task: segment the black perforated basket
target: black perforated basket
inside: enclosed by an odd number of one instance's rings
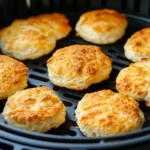
[[[146,27],[150,26],[150,20],[149,16],[150,12],[150,0],[26,0],[0,0],[0,26],[1,28],[10,24],[14,19],[19,18],[26,18],[26,17],[43,13],[54,12],[58,12],[65,13],[68,17],[70,19],[70,23],[73,29],[69,36],[62,40],[58,41],[57,45],[54,51],[48,55],[36,60],[28,60],[23,62],[30,68],[28,83],[29,87],[35,87],[45,85],[53,89],[63,102],[67,109],[66,122],[57,129],[54,129],[44,134],[36,133],[28,131],[13,127],[9,125],[2,119],[1,114],[3,110],[6,100],[0,100],[0,149],[12,150],[16,150],[49,149],[96,149],[134,149],[138,150],[143,149],[150,149],[150,127],[150,109],[146,107],[144,103],[140,103],[140,107],[144,113],[145,117],[145,121],[144,125],[142,129],[138,131],[120,135],[103,137],[90,138],[84,137],[77,127],[76,122],[74,115],[74,111],[79,101],[85,93],[90,92],[97,91],[103,89],[111,89],[116,92],[115,85],[115,80],[117,75],[121,69],[128,66],[131,62],[125,58],[123,48],[123,46],[127,39],[129,37],[136,31]],[[70,45],[75,44],[93,44],[83,40],[79,37],[75,36],[74,27],[80,15],[84,12],[95,9],[100,9],[103,8],[112,8],[126,14],[128,18],[129,24],[125,36],[120,40],[114,44],[106,45],[96,45],[100,46],[105,54],[112,58],[113,68],[110,79],[101,83],[90,86],[87,90],[81,91],[80,92],[64,88],[56,87],[49,81],[47,72],[46,63],[47,60],[57,48],[59,48]]]

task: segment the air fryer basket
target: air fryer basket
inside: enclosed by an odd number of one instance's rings
[[[0,149],[14,150],[45,149],[100,149],[117,148],[131,146],[138,145],[146,142],[150,142],[150,109],[146,107],[144,103],[140,102],[140,107],[144,113],[145,117],[145,122],[143,127],[141,130],[134,132],[120,135],[104,137],[88,138],[82,135],[77,126],[75,117],[74,116],[74,110],[75,110],[79,100],[82,98],[85,93],[90,92],[97,91],[103,89],[111,89],[116,92],[115,85],[115,80],[117,75],[121,69],[128,66],[132,61],[127,60],[124,55],[123,46],[127,39],[134,32],[150,25],[149,13],[150,13],[150,0],[26,0],[0,0],[0,26],[3,27],[8,25],[16,18],[25,18],[29,16],[43,13],[54,12],[52,11],[64,13],[70,18],[70,23],[73,29],[69,36],[62,40],[58,41],[57,45],[54,51],[46,56],[39,58],[41,59],[23,61],[30,68],[29,75],[28,83],[29,87],[35,87],[45,85],[53,89],[63,102],[67,109],[67,113],[66,122],[57,129],[54,129],[44,134],[36,133],[16,128],[9,125],[2,119],[1,114],[3,110],[6,100],[0,101]],[[81,91],[80,92],[59,87],[55,86],[48,80],[46,64],[47,60],[57,48],[59,48],[70,45],[75,44],[92,44],[85,41],[75,35],[74,27],[79,17],[83,12],[94,9],[100,9],[102,8],[112,8],[118,10],[123,13],[127,15],[129,23],[125,36],[120,40],[114,44],[104,45],[96,45],[100,46],[105,54],[112,58],[113,68],[110,79],[101,83],[90,86],[87,90]]]

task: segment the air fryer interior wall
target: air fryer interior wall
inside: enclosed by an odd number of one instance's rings
[[[139,13],[137,14],[149,16],[150,12],[150,1],[148,0],[99,0],[20,0],[0,0],[0,15],[1,23],[0,21],[1,26],[7,25],[12,22],[15,18],[25,18],[29,16],[35,15],[43,13],[56,12],[61,12],[67,14],[75,13],[79,13],[94,9],[109,8],[116,9],[122,12],[124,12],[132,14]]]
[[[48,55],[36,60],[28,61],[23,62],[30,68],[28,84],[29,84],[29,87],[34,87],[38,86],[45,85],[53,89],[56,93],[61,99],[65,105],[67,109],[67,121],[61,126],[57,129],[52,130],[45,134],[34,133],[32,132],[26,131],[7,125],[0,115],[0,145],[0,149],[36,149],[40,148],[45,149],[75,149],[79,148],[86,149],[104,149],[117,148],[121,147],[121,149],[149,149],[150,147],[145,142],[150,142],[150,118],[149,120],[150,113],[150,109],[146,107],[144,103],[140,103],[140,107],[144,112],[146,121],[145,122],[142,130],[131,133],[115,136],[106,137],[90,138],[84,137],[77,127],[76,122],[74,115],[74,111],[76,107],[78,102],[83,96],[86,93],[108,88],[116,91],[115,86],[115,79],[119,71],[123,68],[128,66],[132,61],[127,60],[124,55],[123,46],[127,39],[131,34],[140,29],[146,27],[150,26],[150,21],[149,17],[150,9],[150,0],[81,0],[12,0],[0,0],[0,26],[3,27],[9,25],[14,19],[19,18],[24,18],[42,13],[57,12],[65,13],[69,17],[71,25],[73,29],[69,36],[62,40],[58,41],[57,45],[54,51]],[[46,60],[50,57],[55,50],[62,47],[74,44],[92,44],[85,41],[80,38],[75,36],[74,27],[80,15],[84,12],[89,10],[98,9],[102,8],[110,8],[115,9],[127,15],[129,23],[125,36],[120,40],[114,44],[104,45],[96,45],[101,47],[104,53],[112,58],[113,62],[113,68],[110,79],[101,83],[91,86],[86,90],[78,92],[73,90],[62,88],[55,86],[48,80],[46,64]],[[2,111],[6,100],[0,102],[0,114]]]

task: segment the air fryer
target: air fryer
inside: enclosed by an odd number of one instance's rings
[[[145,117],[145,121],[142,129],[137,131],[119,135],[100,137],[86,137],[82,134],[77,126],[75,117],[74,112],[78,103],[82,98],[85,93],[87,93],[104,89],[110,89],[114,91],[118,91],[115,88],[115,81],[116,77],[121,69],[128,66],[132,62],[125,58],[124,53],[123,46],[128,38],[136,31],[146,27],[150,26],[150,1],[148,0],[0,0],[0,27],[2,28],[9,25],[11,22],[17,18],[26,18],[30,16],[33,16],[44,13],[57,12],[64,13],[69,19],[73,30],[71,32],[67,38],[58,41],[57,45],[53,52],[47,55],[35,60],[28,60],[23,62],[30,68],[28,82],[28,87],[35,87],[44,85],[49,87],[54,90],[63,102],[67,109],[66,122],[56,129],[53,129],[48,132],[44,134],[27,131],[8,125],[1,116],[6,100],[0,100],[0,149],[13,150],[36,150],[43,149],[41,150],[73,149],[93,149],[119,149],[123,150],[127,149],[135,150],[150,149],[150,108],[146,107],[144,103],[140,102],[140,108],[144,113]],[[54,85],[49,81],[48,76],[48,72],[46,66],[46,61],[52,54],[56,49],[75,44],[92,44],[75,35],[74,27],[79,18],[81,14],[87,11],[97,9],[101,9],[104,8],[108,8],[117,10],[127,16],[129,24],[124,37],[120,40],[113,44],[103,45],[96,45],[100,46],[105,54],[112,58],[112,62],[113,68],[110,78],[108,80],[101,83],[90,86],[87,90],[79,91],[70,90],[65,88],[58,87]]]

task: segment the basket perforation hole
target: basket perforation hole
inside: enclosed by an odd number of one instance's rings
[[[13,150],[13,147],[11,145],[5,144],[1,142],[0,143],[0,150]]]
[[[39,76],[32,74],[28,76],[30,77],[28,78],[30,78],[40,81],[44,82],[48,82],[50,80],[44,77]]]
[[[70,42],[73,44],[80,44],[78,42],[74,41]]]
[[[28,87],[33,88],[37,87],[37,86],[30,83],[28,83]]]
[[[75,111],[77,108],[77,106],[76,105],[74,109]],[[74,115],[75,116],[76,115],[74,110]]]
[[[118,70],[114,69],[111,71],[111,75],[112,79],[115,79],[119,72]],[[112,80],[111,79],[111,81],[112,81]]]
[[[76,132],[71,130],[67,130],[67,133],[66,134],[70,136],[76,136],[78,134]]]
[[[73,44],[71,45],[76,44],[82,44],[80,45],[85,44],[87,43],[83,43],[86,41],[82,41],[82,39],[79,40],[75,41],[77,40],[73,40],[71,43]]]
[[[107,50],[111,53],[116,53],[116,50],[112,49]]]
[[[73,105],[71,104],[73,103],[69,102],[63,100],[64,105],[68,107],[71,107]]]
[[[37,61],[33,62],[34,65],[39,65],[39,62],[35,62]]]
[[[66,121],[68,125],[69,124],[71,126],[77,127],[77,123],[75,121],[71,120],[68,120]]]
[[[117,62],[113,62],[112,64],[120,67],[124,67],[123,68],[128,66],[129,65],[119,63]]]
[[[64,95],[65,97],[77,100],[80,100],[81,98],[81,97],[68,93],[64,93]]]
[[[40,73],[44,73],[42,74],[46,73],[46,71],[42,69],[36,68],[32,69],[36,72]]]
[[[42,66],[46,68],[47,67],[46,64],[42,64]]]
[[[121,56],[117,56],[118,59],[130,62],[131,61],[126,58]]]
[[[55,91],[59,91],[60,87],[54,85],[53,90]]]

